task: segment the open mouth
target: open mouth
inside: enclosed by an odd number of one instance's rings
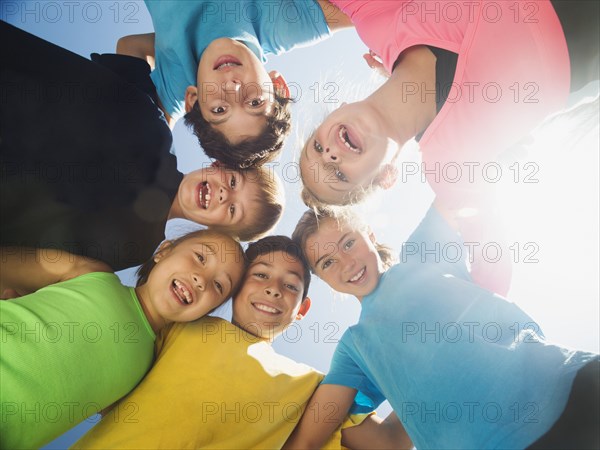
[[[171,284],[171,288],[175,295],[176,299],[178,299],[180,303],[184,305],[188,305],[193,302],[193,298],[192,294],[189,290],[183,283],[176,279],[174,279]]]
[[[347,281],[350,283],[360,284],[366,277],[366,267],[364,267],[359,271],[352,277]]]
[[[200,183],[198,191],[198,200],[199,206],[203,209],[208,209],[211,201],[211,194],[212,190],[210,184],[206,181]]]
[[[279,314],[282,312],[276,308],[273,307],[265,304],[256,302],[257,303],[252,302],[254,303],[251,303],[254,308],[264,313],[274,315]]]
[[[355,134],[345,126],[341,125],[338,132],[338,136],[342,144],[348,149],[353,152],[358,154],[362,153],[362,149],[360,147],[360,142]]]
[[[213,69],[214,70],[222,71],[227,70],[232,67],[242,66],[242,63],[236,58],[230,55],[225,55],[218,58],[215,62]]]

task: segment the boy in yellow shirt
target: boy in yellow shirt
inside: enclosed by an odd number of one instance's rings
[[[188,324],[177,324],[169,328],[159,337],[156,363],[143,381],[76,444],[73,448],[220,448],[232,449],[281,448],[298,421],[310,397],[322,379],[322,374],[311,368],[280,355],[273,350],[271,343],[291,323],[302,318],[310,308],[310,300],[307,295],[310,279],[310,271],[297,246],[288,237],[272,236],[251,244],[246,252],[250,265],[241,288],[233,299],[233,324],[219,318],[209,317]],[[369,445],[377,445],[374,436],[382,442],[393,439],[394,427],[380,426],[378,418],[370,417],[357,428],[344,434],[345,444],[359,447],[368,434]],[[327,444],[333,448],[342,447],[339,429]]]

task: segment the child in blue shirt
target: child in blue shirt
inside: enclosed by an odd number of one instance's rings
[[[322,406],[335,401],[341,418],[354,405],[354,410],[377,407],[385,398],[389,401],[413,444],[418,448],[594,448],[598,446],[598,358],[595,354],[571,350],[547,342],[538,325],[517,306],[473,283],[467,270],[464,258],[448,258],[434,252],[414,251],[452,244],[464,249],[462,241],[433,207],[406,244],[400,264],[393,265],[389,250],[377,244],[372,233],[354,217],[325,213],[320,218],[312,211],[306,212],[295,229],[294,238],[304,249],[314,272],[337,291],[355,295],[363,305],[359,322],[346,331],[336,349],[328,375],[313,397],[307,411],[323,411]],[[306,414],[287,444],[288,448],[317,448],[332,424],[319,420],[321,414]]]
[[[152,17],[155,33],[129,36],[120,39],[117,48],[118,53],[146,59],[154,68],[151,77],[156,87],[160,104],[171,125],[185,114],[186,122],[194,131],[207,155],[234,167],[247,167],[273,160],[277,156],[290,129],[289,91],[283,77],[275,71],[268,73],[263,65],[266,61],[266,54],[280,54],[299,46],[312,44],[328,36],[331,30],[351,26],[349,19],[335,7],[324,0],[274,2],[261,0],[226,2],[200,1],[145,1]]]

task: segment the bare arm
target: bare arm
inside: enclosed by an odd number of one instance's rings
[[[361,424],[356,426],[342,429],[342,442],[343,446],[356,450],[369,449],[411,449],[413,446],[411,441],[402,424],[396,415],[393,411],[384,421],[375,415],[371,415],[364,420]]]
[[[317,389],[311,398],[307,407],[300,421],[282,449],[320,449],[329,438],[334,431],[339,427],[347,415],[356,394],[356,390],[348,387],[338,385],[322,384]]]
[[[345,14],[336,6],[326,0],[318,0],[318,3],[322,10],[328,26],[331,31],[334,32],[341,29],[352,27],[355,27],[349,17]]]
[[[65,251],[54,249],[38,249],[18,247],[2,247],[0,251],[0,292],[9,289],[16,291],[20,295],[25,295],[46,286],[73,278],[91,272],[112,272],[111,268],[105,263],[69,253]]]
[[[146,34],[142,34],[125,36],[119,39],[117,43],[116,52],[118,54],[136,57],[145,60],[153,69],[155,65],[155,33],[148,33]]]

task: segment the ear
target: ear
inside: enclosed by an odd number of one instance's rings
[[[385,163],[381,168],[379,172],[376,176],[374,180],[374,184],[386,190],[392,187],[396,183],[398,176],[398,170],[396,166],[389,163]]]
[[[157,263],[165,256],[170,252],[172,244],[172,241],[168,240],[164,240],[160,245],[158,249],[153,258],[154,262]]]
[[[185,95],[185,109],[186,113],[189,113],[198,99],[198,91],[197,87],[193,86],[189,86],[186,88]]]
[[[272,81],[275,92],[280,96],[286,98],[290,98],[290,92],[287,83],[284,78],[279,72],[275,71],[270,71],[269,75]]]
[[[305,297],[302,302],[296,316],[296,320],[301,320],[307,313],[310,308],[311,304],[311,300],[309,297]]]

